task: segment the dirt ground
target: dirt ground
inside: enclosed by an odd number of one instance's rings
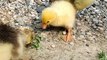
[[[63,41],[63,39],[61,38],[63,34],[62,35],[63,30],[57,29],[58,28],[54,29],[53,28],[43,31],[39,29],[37,29],[37,33],[41,35],[42,37],[42,41],[40,43],[40,47],[37,51],[35,48],[28,48],[26,52],[27,52],[27,53],[31,58],[31,60],[98,60],[98,53],[103,50],[103,51],[107,52],[107,38],[105,38],[105,35],[106,33],[102,31],[101,33],[101,31],[99,32],[95,30],[90,27],[84,22],[81,21],[81,25],[80,24],[76,24],[74,31],[74,36],[73,36],[74,38],[72,42],[68,42],[68,43]],[[78,19],[77,22],[77,23],[80,22]]]
[[[102,51],[106,52],[107,54],[107,27],[103,27],[106,26],[107,26],[106,24],[107,22],[102,18],[100,19],[106,11],[103,9],[100,10],[99,6],[100,7],[104,8],[103,3],[105,4],[104,1],[99,1],[99,2],[103,4],[101,4],[98,6],[97,7],[98,2],[97,0],[95,3],[96,4],[96,8],[98,8],[100,13],[101,10],[103,12],[99,15],[100,17],[96,14],[95,15],[96,17],[94,17],[95,16],[90,14],[93,14],[95,12],[94,8],[90,7],[89,10],[90,8],[89,12],[87,8],[84,13],[82,10],[84,17],[77,17],[76,23],[74,27],[74,32],[73,30],[74,35],[73,36],[74,38],[72,42],[64,42],[62,38],[63,34],[61,33],[65,30],[60,30],[59,28],[55,28],[55,29],[51,27],[51,28],[44,31],[40,29],[34,29],[37,30],[37,34],[40,34],[42,37],[42,41],[40,43],[40,48],[37,50],[33,48],[32,50],[32,48],[28,48],[27,52],[28,56],[29,54],[32,60],[99,60],[98,57],[98,53]],[[96,30],[95,28],[92,28],[96,25],[94,24],[98,21],[100,21],[105,23],[101,23],[102,27],[101,26],[100,30]],[[92,22],[94,19],[95,18],[96,21],[94,22],[95,23]],[[86,17],[90,16],[89,17],[89,18]],[[100,23],[101,22],[98,23],[99,25]],[[93,24],[95,25],[93,27]],[[38,25],[37,23],[36,25]],[[96,26],[98,27],[100,26]],[[92,12],[91,10],[92,9]]]
[[[107,13],[107,1],[105,0],[96,0],[94,4],[88,8],[83,10],[79,16],[80,16],[79,18],[75,18],[77,19],[76,22],[74,29],[74,33],[73,38],[74,38],[72,42],[64,42],[62,38],[64,36],[62,32],[65,30],[61,30],[58,28],[53,29],[52,27],[46,30],[44,30],[40,29],[40,23],[39,23],[35,23],[34,26],[37,26],[35,30],[37,35],[38,33],[42,38],[42,40],[40,42],[40,49],[39,47],[37,51],[36,48],[32,48],[30,47],[26,48],[25,55],[28,58],[30,58],[30,60],[99,60],[98,57],[98,53],[102,51],[106,52],[107,54]],[[43,11],[42,10],[43,6],[38,5],[31,0],[31,2],[31,3],[29,2],[30,0],[26,0],[28,3],[23,2],[24,0],[16,0],[18,1],[13,0],[9,0],[14,2],[6,2],[7,0],[1,0],[0,3],[0,12],[2,12],[2,14],[0,14],[0,21],[9,20],[11,24],[14,28],[14,24],[16,26],[27,26],[31,25],[31,20],[35,19],[36,17],[36,21],[39,20],[39,22],[40,22],[38,15],[41,13],[35,10]],[[38,9],[38,6],[42,8]],[[96,30],[97,28],[101,30]],[[84,17],[80,17],[82,16],[84,16]],[[7,15],[9,16],[5,16],[6,15]],[[34,0],[36,1],[38,0]],[[4,19],[5,17],[6,19]],[[4,2],[1,2],[2,1]]]

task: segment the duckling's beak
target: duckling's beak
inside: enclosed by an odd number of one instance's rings
[[[42,29],[46,29],[47,28],[47,24],[42,23]]]

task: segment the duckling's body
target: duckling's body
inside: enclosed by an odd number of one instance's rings
[[[23,53],[24,43],[24,38],[23,40],[19,33],[18,30],[14,29],[14,28],[9,26],[5,24],[0,24],[0,60],[4,60],[17,59],[21,57]]]
[[[10,60],[11,56],[12,58],[11,54],[12,48],[13,46],[10,44],[1,44],[0,42],[0,60]]]
[[[42,25],[43,29],[45,29],[47,25],[58,26],[65,27],[68,31],[68,33],[65,40],[66,41],[70,40],[71,29],[72,29],[75,22],[76,9],[75,8],[72,4],[67,1],[56,1],[52,3],[50,7],[47,8],[42,11]]]
[[[52,4],[50,8],[52,8],[57,14],[57,18],[49,25],[58,26],[70,27],[74,27],[73,26],[75,22],[75,17],[76,11],[73,5],[68,2],[62,1],[57,1],[53,3]]]
[[[25,36],[28,34],[30,37],[32,35],[29,35],[29,33],[27,33],[26,33],[26,35],[22,34],[26,32],[21,31],[20,31],[12,27],[5,24],[0,24],[0,60],[12,60],[10,59],[15,60],[17,60],[21,58],[23,59],[24,47],[26,43],[26,41],[28,41],[27,37]]]

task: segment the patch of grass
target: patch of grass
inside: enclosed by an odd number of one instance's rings
[[[41,37],[38,33],[37,35],[35,35],[34,39],[33,37],[32,48],[34,48],[38,49],[40,46]]]
[[[98,53],[98,56],[99,60],[107,60],[107,56],[105,52],[104,51],[100,51],[102,52]]]

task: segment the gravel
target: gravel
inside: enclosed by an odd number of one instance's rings
[[[86,21],[90,27],[96,30],[103,30],[107,29],[106,25],[107,27],[107,25],[104,24],[107,24],[106,22],[107,20],[107,16],[106,18],[107,14],[106,15],[107,9],[106,11],[107,7],[107,4],[106,6],[107,2],[105,0],[101,0],[100,2],[100,0],[96,0],[93,4],[94,5],[90,6],[87,8],[83,10],[79,13],[77,14],[81,17],[77,18],[80,20],[83,18],[85,18],[84,21]],[[88,19],[88,20],[87,21],[87,19]]]
[[[25,3],[27,2],[23,1],[20,1],[18,0],[10,3],[7,1],[1,1],[0,4],[0,12],[1,14],[0,15],[1,19],[0,20],[4,22],[4,23],[8,23],[13,26],[17,26],[15,25],[22,26],[31,26],[31,24],[34,18],[35,20],[38,16],[38,15],[35,9],[36,9],[36,5],[35,7],[36,3],[33,3],[29,5]]]
[[[59,38],[63,35],[67,33],[65,32],[63,32],[63,34],[58,31],[54,30],[56,31],[51,30],[51,29],[47,31],[42,31],[41,28],[40,24],[41,22],[41,13],[43,9],[49,6],[48,0],[41,0],[43,1],[37,0],[0,0],[0,22],[7,23],[14,27],[23,26],[33,27],[37,32],[37,34],[43,35],[42,36],[43,38],[41,42],[41,46],[42,46],[39,50],[31,49],[28,48],[29,51],[27,51],[29,56],[30,54],[32,58],[32,59],[42,60],[71,60],[69,59],[76,60],[92,60],[96,60],[96,53],[102,49],[107,52],[107,18],[107,0],[95,0],[95,2],[90,6],[77,13],[76,22],[74,30],[74,41],[75,43],[72,42],[68,44],[64,42]],[[86,53],[89,51],[91,53]]]

